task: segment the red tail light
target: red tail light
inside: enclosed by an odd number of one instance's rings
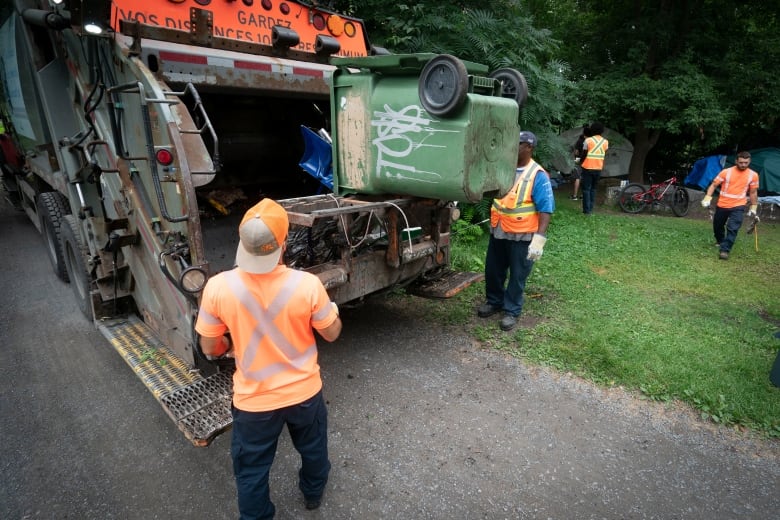
[[[173,161],[173,156],[171,152],[166,149],[159,149],[156,153],[156,159],[159,164],[166,166],[170,165]]]

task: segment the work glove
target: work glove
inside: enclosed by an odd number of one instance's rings
[[[746,233],[749,234],[753,234],[755,230],[758,219],[753,219],[755,220],[750,221],[748,225],[747,226]]]
[[[711,203],[712,197],[713,196],[706,196],[702,199],[701,204],[703,208],[709,208]]]
[[[541,257],[543,253],[543,249],[547,239],[543,234],[535,233],[532,239],[528,249],[527,259],[532,261],[536,261]]]
[[[757,211],[757,205],[751,205],[749,208],[748,214],[747,216],[754,219],[758,220]]]

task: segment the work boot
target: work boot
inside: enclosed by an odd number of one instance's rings
[[[728,260],[729,256],[729,252],[727,251],[720,251],[719,256],[720,259],[723,260]]]
[[[517,322],[517,317],[507,314],[506,313],[500,322],[500,329],[504,331],[510,331],[516,326]]]
[[[495,314],[501,310],[501,308],[493,305],[489,303],[484,303],[478,307],[477,311],[477,315],[482,318],[486,318],[491,316]]]
[[[320,507],[321,503],[321,497],[311,498],[304,497],[305,503],[305,508],[308,510],[314,510]]]

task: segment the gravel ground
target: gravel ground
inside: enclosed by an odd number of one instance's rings
[[[321,349],[327,395],[331,406],[335,474],[328,496],[334,498],[341,518],[770,518],[780,511],[778,443],[760,441],[734,431],[707,425],[685,408],[642,401],[619,389],[603,390],[571,376],[532,367],[499,352],[485,350],[458,331],[429,324],[414,311],[413,299],[396,297],[345,314],[347,342]],[[354,498],[341,505],[340,494]],[[377,338],[368,342],[356,338]]]

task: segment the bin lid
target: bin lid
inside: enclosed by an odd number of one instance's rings
[[[412,54],[396,54],[359,57],[341,57],[335,56],[331,58],[331,64],[338,67],[342,67],[362,69],[367,69],[389,75],[418,74],[430,60],[439,55],[434,53],[414,53]],[[484,75],[488,73],[490,67],[479,63],[461,60],[469,74]]]

